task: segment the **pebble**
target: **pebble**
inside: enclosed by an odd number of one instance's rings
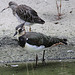
[[[70,53],[74,53],[74,51],[73,50],[69,50],[66,52]]]
[[[18,67],[20,65],[11,65],[11,67]]]

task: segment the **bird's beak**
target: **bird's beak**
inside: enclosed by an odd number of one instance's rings
[[[8,7],[3,9],[1,12],[2,12],[7,9],[10,8],[9,5]]]
[[[17,34],[17,30],[14,35],[15,37]]]

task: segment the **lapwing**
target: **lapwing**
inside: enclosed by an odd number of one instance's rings
[[[14,16],[16,16],[20,23],[22,24],[22,23],[28,26],[29,26],[29,31],[31,31],[31,25],[36,24],[34,23],[43,24],[46,22],[44,20],[40,18],[35,10],[30,7],[26,5],[20,4],[22,5],[19,5],[16,3],[12,1],[11,2],[10,0],[9,5],[8,7],[3,9],[2,11],[3,11],[8,8],[11,8]]]
[[[67,39],[62,39],[49,36],[47,36],[41,33],[33,32],[25,32],[25,29],[22,27],[18,28],[20,27],[16,27],[16,31],[14,35],[14,36],[17,35],[17,39],[20,46],[24,48],[26,50],[32,52],[37,52],[35,53],[42,51],[44,50],[43,54],[43,58],[42,62],[44,63],[45,62],[44,57],[45,52],[45,48],[51,47],[51,46],[56,44],[56,45],[60,44],[64,44],[67,45]],[[38,56],[36,53],[36,65],[37,65]],[[23,26],[23,25],[24,24],[20,25]]]

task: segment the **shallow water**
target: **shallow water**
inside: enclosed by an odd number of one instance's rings
[[[68,0],[70,1],[63,0],[62,3],[62,13],[63,15],[61,16],[61,20],[56,20],[55,14],[56,16],[57,14],[56,5],[56,1],[54,0],[50,0],[52,1],[48,0],[44,1],[45,0],[32,0],[34,1],[30,0],[29,1],[27,0],[18,0],[20,1],[15,1],[16,3],[21,4],[23,3],[28,5],[29,6],[30,6],[36,10],[40,17],[46,21],[44,25],[41,25],[37,24],[32,26],[32,31],[34,32],[38,32],[43,33],[47,35],[53,36],[64,37],[68,38],[69,42],[69,45],[65,46],[66,45],[61,46],[51,47],[46,49],[45,58],[46,61],[51,60],[56,60],[60,61],[61,60],[66,60],[64,61],[71,59],[75,60],[74,57],[75,59],[75,19],[74,21],[75,17],[75,0]],[[18,45],[16,41],[12,40],[13,39],[13,35],[15,31],[15,27],[20,24],[17,20],[12,14],[12,13],[9,8],[8,10],[7,10],[2,13],[0,13],[0,63],[5,63],[10,62],[8,63],[15,62],[23,62],[29,60],[35,61],[35,53],[27,53],[24,49],[19,46]],[[0,11],[4,8],[8,6],[9,0],[5,1],[1,1],[0,7]],[[42,60],[42,52],[40,52],[39,54],[38,52],[39,60]],[[26,31],[28,31],[28,27],[26,27]],[[71,11],[72,13],[69,12]],[[8,15],[9,13],[9,17]],[[56,23],[58,24],[55,24]]]
[[[3,66],[0,67],[0,75],[75,75],[75,62],[52,62],[48,63],[50,62],[46,63],[45,65],[40,64],[39,63],[37,67],[35,67],[35,64],[25,64],[21,63],[23,64],[17,64],[20,66],[16,67],[11,67],[9,63],[7,66],[7,63],[5,67]]]

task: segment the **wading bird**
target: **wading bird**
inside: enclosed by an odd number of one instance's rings
[[[20,4],[22,5],[19,5],[16,3],[12,1],[11,2],[10,0],[9,5],[8,7],[3,9],[1,12],[3,12],[5,9],[10,8],[11,8],[14,16],[16,16],[19,21],[20,22],[28,26],[29,26],[29,31],[31,31],[31,25],[36,24],[34,23],[43,24],[46,22],[40,18],[35,10],[30,7],[26,5]]]
[[[67,45],[67,39],[60,39],[61,38],[51,37],[51,36],[47,36],[41,33],[37,33],[37,32],[25,32],[25,29],[23,27],[20,27],[24,25],[23,23],[21,26],[16,27],[16,32],[15,32],[14,36],[17,35],[17,39],[20,46],[23,47],[25,50],[27,50],[28,52],[35,52],[36,53],[36,65],[37,65],[37,61],[38,61],[38,55],[37,55],[37,52],[43,51],[43,60],[42,61],[43,63],[46,61],[44,60],[45,48],[51,47],[52,45],[59,45],[59,44],[64,44]],[[44,50],[44,51],[43,50]]]

